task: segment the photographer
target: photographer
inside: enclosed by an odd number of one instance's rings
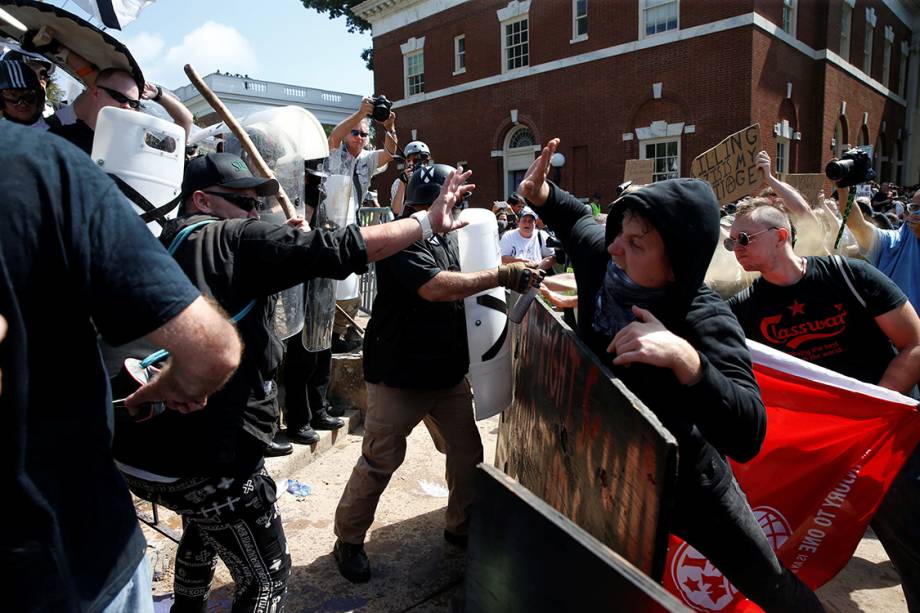
[[[384,171],[397,149],[397,139],[395,131],[396,114],[389,109],[391,104],[384,95],[372,98],[365,96],[358,110],[335,127],[328,138],[329,154],[325,170],[328,176],[324,184],[328,202],[333,201],[345,191],[350,190],[349,219],[353,221],[374,176]],[[360,334],[337,309],[333,332],[333,353],[355,351],[360,345]],[[338,306],[353,319],[357,313],[360,302],[357,279],[353,274],[337,286],[336,298]],[[367,149],[369,134],[369,118],[372,118],[383,126],[386,132],[384,150]]]

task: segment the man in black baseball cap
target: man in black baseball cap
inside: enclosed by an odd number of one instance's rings
[[[263,456],[291,453],[291,445],[273,441],[278,417],[277,389],[274,380],[282,360],[283,344],[274,327],[276,301],[273,294],[316,277],[343,279],[351,273],[365,273],[368,263],[386,258],[436,232],[442,235],[465,224],[452,218],[451,210],[473,186],[462,185],[470,173],[451,173],[426,213],[374,226],[305,231],[302,218],[279,224],[259,220],[260,197],[278,193],[277,180],[253,177],[243,161],[235,155],[220,153],[193,159],[188,164],[182,190],[183,214],[167,223],[160,237],[194,285],[234,317],[244,348],[239,368],[222,389],[210,396],[205,407],[192,416],[169,411],[142,423],[121,420],[116,424],[113,451],[133,493],[181,513],[186,524],[176,553],[175,610],[205,610],[217,555],[221,554],[237,584],[233,610],[281,610],[291,563],[279,513],[275,505],[279,489],[263,469]]]
[[[4,60],[0,62],[0,111],[5,119],[24,125],[30,126],[36,123],[41,116],[45,100],[45,93],[34,71],[22,61]]]
[[[248,217],[258,219],[262,204],[258,197],[275,195],[280,190],[277,179],[254,177],[242,158],[230,153],[214,153],[192,159],[187,165],[182,186],[182,196],[186,214],[210,214],[226,219]]]

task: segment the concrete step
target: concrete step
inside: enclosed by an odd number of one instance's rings
[[[363,414],[357,409],[346,410],[342,419],[347,423],[342,429],[332,431],[316,430],[321,437],[319,442],[313,445],[293,444],[294,450],[292,454],[286,456],[266,458],[265,463],[266,468],[281,490],[285,488],[287,479],[315,460],[319,455],[332,449],[336,446],[344,443],[346,433],[352,433],[359,429],[363,422]],[[278,437],[278,441],[288,441],[283,429]]]

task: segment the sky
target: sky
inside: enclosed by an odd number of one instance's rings
[[[156,0],[120,32],[111,28],[106,31],[127,46],[141,67],[147,80],[173,89],[189,83],[182,68],[188,62],[203,76],[215,71],[246,74],[252,78],[363,95],[372,94],[373,76],[360,56],[362,50],[372,45],[370,34],[349,34],[344,18],[330,20],[328,16],[305,8],[299,0]],[[88,15],[69,0],[46,0],[84,18]]]

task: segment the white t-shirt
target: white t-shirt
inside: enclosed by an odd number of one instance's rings
[[[547,242],[548,234],[544,231],[535,229],[533,235],[528,240],[521,235],[519,229],[507,231],[502,237],[500,243],[501,255],[506,256],[524,259],[533,262],[539,262],[544,258],[555,254],[554,248],[547,247]]]

